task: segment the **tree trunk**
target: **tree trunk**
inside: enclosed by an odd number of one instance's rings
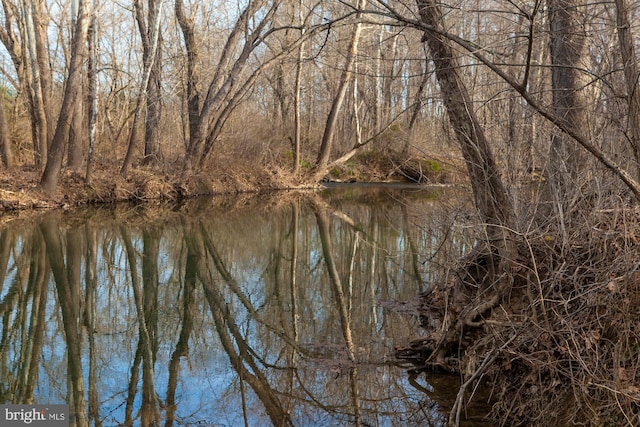
[[[159,23],[160,5],[163,0],[148,0],[147,22],[150,28],[145,28],[141,7],[138,7],[141,1],[136,1],[136,18],[143,42],[143,62],[152,64],[151,66],[146,103],[147,107],[145,119],[145,131],[143,164],[152,164],[157,162],[161,158],[160,145],[160,131],[159,127],[162,113],[162,91],[161,87],[162,83],[162,45],[163,39],[157,23]],[[154,41],[157,36],[157,42],[154,49]],[[155,55],[152,61],[151,55]]]
[[[97,0],[93,0],[93,8],[91,16],[91,24],[88,33],[88,65],[87,69],[88,81],[88,100],[87,104],[88,110],[88,144],[85,179],[86,183],[90,184],[92,180],[94,155],[96,136],[96,127],[98,104],[98,89],[97,68],[98,60],[97,23],[96,14]]]
[[[394,102],[394,89],[398,86],[394,84],[400,71],[397,68],[396,63],[398,60],[398,34],[394,34],[386,44],[386,49],[383,49],[382,54],[382,58],[385,65],[382,72],[383,76],[381,105],[382,123],[386,124],[391,122],[396,114]]]
[[[439,344],[431,356],[437,364],[444,365],[445,357],[460,340],[465,328],[477,326],[481,317],[487,312],[496,306],[510,289],[512,282],[511,267],[517,253],[517,249],[513,232],[515,224],[515,216],[512,205],[502,181],[486,137],[476,117],[470,97],[460,75],[460,68],[449,40],[441,33],[445,27],[440,3],[435,0],[416,0],[423,24],[435,31],[425,31],[423,38],[429,46],[444,104],[465,160],[475,200],[475,205],[485,225],[485,239],[479,250],[485,253],[488,260],[488,274],[484,277],[480,287],[476,289],[476,298],[460,312],[443,332]]]
[[[638,79],[639,75],[629,17],[629,0],[615,0],[616,8],[617,30],[619,45],[623,66],[627,90],[628,110],[628,119],[627,128],[631,133],[627,135],[631,146],[636,164],[636,179],[640,179],[640,92],[638,89]]]
[[[36,17],[40,11],[38,2],[29,2],[22,0],[23,22],[25,35],[23,35],[25,46],[25,63],[30,64],[25,70],[28,83],[27,85],[30,105],[32,122],[32,134],[34,147],[35,163],[38,168],[43,165],[43,159],[48,158],[48,133],[47,116],[45,107],[44,94],[40,68],[38,58],[37,40],[43,37],[40,35],[36,36],[36,31],[42,27],[35,24],[42,18]]]
[[[502,227],[512,227],[515,219],[512,206],[502,181],[492,153],[480,124],[476,117],[470,97],[460,75],[460,67],[447,38],[433,31],[426,31],[423,38],[428,44],[434,64],[436,75],[443,97],[443,101],[466,163],[475,199],[475,204],[487,226],[489,238],[502,235]],[[428,26],[435,28],[443,28],[441,5],[434,0],[417,0],[422,21]]]
[[[46,126],[46,140],[48,145],[51,141],[54,133],[54,123],[53,119],[54,115],[52,101],[53,79],[49,55],[49,45],[47,33],[49,22],[44,18],[45,8],[45,3],[43,0],[31,1],[34,10],[33,15],[35,34],[35,51],[39,72],[39,76],[43,108],[44,113],[47,119]],[[43,158],[46,158],[46,154]]]
[[[74,111],[74,105],[80,95],[83,74],[82,70],[85,57],[85,43],[87,38],[88,24],[88,0],[80,0],[78,15],[71,43],[72,43],[70,66],[60,113],[58,119],[55,132],[47,158],[47,163],[39,185],[46,194],[53,195],[56,191],[62,167],[62,162],[65,149],[68,144],[69,129],[72,115]]]
[[[6,118],[5,111],[5,101],[3,96],[0,96],[0,157],[2,160],[2,164],[8,169],[13,168],[15,161],[12,148],[8,125]]]
[[[414,103],[411,116],[409,122],[407,132],[408,133],[406,142],[403,149],[403,153],[405,156],[409,154],[410,150],[414,143],[415,135],[415,125],[421,113],[423,104],[422,101],[422,97],[430,75],[428,65],[426,62],[424,70],[421,71],[423,75],[414,98]]]
[[[160,123],[162,115],[162,61],[162,52],[160,46],[157,50],[156,57],[153,63],[148,90],[147,105],[147,109],[145,119],[145,127],[144,150],[143,164],[157,164],[162,157],[160,145]]]
[[[138,137],[138,127],[141,119],[143,106],[148,104],[148,93],[152,74],[159,78],[159,70],[155,69],[155,62],[159,57],[158,53],[160,37],[160,9],[162,0],[150,4],[149,8],[156,8],[155,13],[149,12],[154,20],[149,22],[150,28],[146,31],[146,25],[142,16],[142,7],[140,0],[136,0],[136,15],[138,24],[143,41],[143,57],[144,67],[143,78],[140,84],[140,89],[137,100],[130,132],[127,151],[120,171],[121,175],[126,176],[130,167],[133,162],[135,147]],[[156,130],[152,130],[151,135],[155,135]],[[160,112],[156,109],[153,114]],[[154,92],[156,98],[159,94]]]
[[[330,109],[325,126],[323,136],[320,147],[314,170],[314,179],[320,179],[325,175],[332,149],[338,117],[344,100],[349,82],[353,73],[353,69],[356,58],[361,30],[361,23],[356,21],[353,31],[345,62],[345,65],[339,83],[338,90]],[[366,4],[366,0],[358,0],[357,5],[357,10],[362,10]],[[357,12],[356,19],[359,20],[361,13]]]
[[[192,145],[191,141],[195,139],[200,139],[200,94],[198,88],[198,54],[197,43],[193,21],[185,15],[184,6],[182,0],[175,0],[175,12],[176,18],[181,28],[184,40],[187,60],[186,90],[187,100],[187,107],[189,131],[187,142],[187,151],[183,168],[186,173],[190,173],[194,166],[194,161],[193,156],[189,154],[189,150]]]
[[[273,119],[272,121],[274,128],[280,130],[284,128],[284,124],[287,122],[287,118],[290,115],[287,97],[287,83],[285,77],[286,72],[285,69],[285,64],[280,63],[276,66],[275,81],[272,85],[273,89]],[[288,33],[283,36],[288,39]]]
[[[298,174],[300,170],[301,129],[301,89],[302,71],[305,43],[302,43],[298,50],[298,56],[296,65],[294,91],[294,135],[292,143],[293,161],[293,173]],[[303,0],[300,0],[298,7],[298,21],[301,29],[300,34],[301,38],[304,38],[305,31],[302,8],[303,8]]]
[[[383,41],[386,34],[385,27],[381,25],[376,39],[378,39],[375,63],[375,82],[374,105],[374,121],[373,128],[374,134],[378,134],[382,130],[383,112],[382,102],[384,90],[383,89],[382,61],[383,51]]]
[[[581,4],[579,0],[548,0],[548,9],[551,40],[550,47],[552,67],[551,71],[552,79],[553,107],[556,116],[575,129],[580,129],[583,134],[588,134],[589,123],[586,112],[586,103],[584,91],[585,82],[583,68],[587,54],[586,34],[576,9]],[[582,150],[565,134],[558,133],[552,137],[550,157],[551,165],[550,177],[551,184],[558,187],[560,201],[565,202],[564,198],[568,197],[570,188],[576,184],[580,169],[584,165],[585,157]]]
[[[84,116],[85,112],[83,91],[81,87],[80,92],[74,105],[74,111],[72,117],[72,122],[69,131],[69,143],[67,155],[67,165],[69,169],[78,171],[82,167],[84,152],[85,133],[86,129],[84,122]]]
[[[548,8],[550,31],[550,44],[553,109],[555,115],[572,128],[580,131],[589,139],[589,121],[586,108],[585,87],[587,83],[584,77],[583,64],[588,56],[585,32],[577,9],[582,0],[548,0]],[[564,244],[568,243],[571,213],[577,202],[584,201],[579,192],[582,185],[580,181],[590,177],[585,165],[586,155],[568,135],[556,131],[552,136],[549,157],[549,166],[547,172],[551,198]]]

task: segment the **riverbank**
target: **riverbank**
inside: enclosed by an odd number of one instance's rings
[[[307,179],[308,167],[296,176],[286,168],[245,163],[230,159],[220,159],[205,170],[193,174],[186,178],[182,178],[180,163],[166,163],[161,166],[133,167],[126,176],[121,175],[116,164],[99,164],[95,166],[91,181],[86,181],[84,171],[64,170],[56,194],[50,197],[37,188],[42,172],[31,166],[17,166],[9,170],[0,170],[0,213],[57,208],[68,208],[93,204],[136,201],[178,201],[188,198],[209,195],[269,191],[286,189],[319,188],[319,183]],[[443,161],[428,157],[414,158],[404,158],[393,152],[365,152],[346,164],[332,169],[326,179],[339,182],[400,182],[423,183],[458,183],[463,181],[457,170],[456,161]]]
[[[571,425],[575,423],[598,425],[637,425],[640,407],[640,295],[640,209],[613,195],[599,201],[597,206],[579,211],[580,221],[575,221],[568,240],[539,214],[531,213],[537,225],[518,237],[518,254],[510,271],[512,285],[508,294],[500,296],[499,303],[479,316],[464,316],[492,295],[492,286],[479,286],[488,270],[488,254],[478,247],[463,258],[449,260],[445,283],[428,283],[430,291],[421,296],[418,313],[423,329],[416,340],[398,344],[396,358],[413,363],[412,375],[425,371],[443,371],[464,379],[463,386],[453,406],[453,415],[462,410],[469,392],[479,381],[490,388],[495,411],[491,418],[507,425]],[[117,167],[103,164],[97,166],[91,182],[87,183],[82,171],[64,171],[55,197],[48,196],[37,190],[41,172],[29,166],[0,171],[0,222],[34,217],[44,210],[128,201],[168,203],[205,195],[255,193],[285,189],[317,188],[324,184],[306,180],[304,172],[296,177],[285,169],[221,161],[217,165],[182,180],[179,165],[165,164],[163,168],[133,168],[126,177],[120,175]],[[420,182],[434,184],[465,182],[460,169],[430,158],[414,159],[403,164],[389,156],[368,153],[341,167],[333,169],[326,179],[337,182]],[[439,361],[431,357],[446,339],[446,330],[463,337],[444,351]],[[457,332],[451,327],[457,323],[462,327]],[[544,207],[531,205],[532,212]]]
[[[132,201],[155,201],[174,200],[201,195],[257,191],[286,185],[285,179],[279,178],[275,174],[269,175],[266,171],[246,173],[240,171],[226,172],[220,174],[208,173],[194,174],[186,180],[181,180],[178,174],[172,172],[172,168],[162,171],[149,168],[134,168],[125,176],[120,175],[116,168],[102,166],[94,172],[91,182],[86,182],[83,173],[78,171],[63,171],[58,190],[54,196],[46,195],[37,188],[41,173],[30,167],[20,167],[0,172],[0,210],[4,212],[33,209],[64,208],[93,204]]]
[[[581,211],[580,225],[575,222],[568,237],[544,224],[516,237],[517,254],[508,273],[509,291],[501,294],[494,283],[486,283],[486,279],[497,266],[486,246],[480,243],[459,260],[450,264],[446,281],[430,284],[429,290],[420,297],[418,314],[422,328],[421,337],[397,348],[396,357],[414,363],[415,373],[436,370],[457,375],[464,379],[450,421],[453,426],[473,389],[480,383],[491,389],[494,412],[490,417],[509,426],[640,425],[640,263],[640,208],[612,197],[606,200],[607,208]]]

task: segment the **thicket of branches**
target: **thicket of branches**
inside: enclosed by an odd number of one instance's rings
[[[519,16],[527,46],[519,60],[516,50],[499,52],[499,44],[481,43],[459,35],[451,21],[463,13],[434,0],[421,0],[415,20],[402,17],[409,14],[385,4],[391,15],[423,31],[449,121],[466,163],[479,219],[477,245],[444,281],[436,284],[423,297],[422,315],[426,336],[399,350],[397,356],[414,360],[421,369],[440,369],[460,374],[465,378],[449,422],[458,425],[466,394],[483,378],[493,385],[499,399],[494,406],[503,425],[593,424],[637,425],[640,420],[637,368],[640,358],[635,303],[640,283],[636,233],[638,229],[636,203],[640,199],[638,141],[634,135],[637,73],[628,4],[619,1],[610,16],[615,17],[618,52],[620,80],[597,73],[602,53],[595,44],[592,30],[608,28],[594,6],[572,0],[553,1],[528,6],[511,4],[517,11],[511,15],[497,3],[492,16]],[[546,151],[536,159],[541,160],[543,182],[534,188],[511,184],[501,174],[499,147],[475,102],[477,91],[471,90],[463,69],[469,58],[489,71],[495,85],[503,84],[518,95],[530,110],[551,125],[546,145],[533,145]],[[626,118],[617,147],[614,120],[600,121],[617,101]],[[540,70],[538,88],[531,81],[533,70]],[[542,38],[549,45],[536,45]]]
[[[393,13],[377,2],[356,3],[252,1],[243,10],[231,10],[223,3],[136,1],[130,8],[113,1],[80,2],[82,16],[74,21],[69,3],[39,1],[3,1],[4,26],[0,30],[0,38],[5,48],[3,71],[5,93],[6,137],[5,164],[32,163],[41,169],[46,165],[70,75],[75,21],[92,24],[77,39],[85,78],[78,91],[67,96],[74,109],[60,125],[69,124],[61,153],[67,157],[61,167],[80,169],[92,158],[119,164],[125,174],[130,164],[150,164],[177,159],[200,167],[232,145],[239,145],[256,160],[310,169],[329,153],[329,161],[346,161],[353,147],[392,147],[400,151],[441,149],[447,138],[448,126],[432,67],[419,30],[405,28],[416,18],[415,5],[390,2]],[[462,65],[477,107],[495,144],[516,144],[520,148],[508,152],[519,168],[508,168],[518,173],[540,163],[533,136],[543,129],[515,94],[509,93],[496,77],[464,56]],[[463,14],[452,33],[469,39],[469,28],[500,24],[500,32],[479,34],[474,43],[494,44],[493,38],[526,30],[526,21],[510,29],[503,16],[489,17],[474,12]],[[519,33],[503,49],[513,50],[515,64],[524,62],[527,42]],[[529,80],[542,86],[541,68]],[[518,18],[519,11],[505,11],[506,19]]]
[[[456,373],[464,379],[449,420],[451,425],[457,425],[464,416],[464,408],[479,383],[489,388],[495,413],[488,416],[503,425],[637,425],[640,399],[638,384],[640,330],[638,304],[640,296],[640,259],[637,255],[640,243],[640,212],[619,200],[612,206],[608,198],[606,208],[598,203],[593,211],[582,216],[583,226],[574,228],[570,245],[563,245],[557,230],[549,224],[531,229],[520,237],[511,272],[512,286],[492,308],[479,313],[474,310],[493,297],[496,287],[486,284],[496,266],[488,245],[480,244],[465,257],[449,267],[441,281],[436,283],[421,297],[420,320],[426,333],[420,338],[397,348],[397,357],[411,362],[416,372],[435,370]]]
[[[117,166],[123,176],[137,164],[163,171],[173,168],[184,179],[205,168],[219,174],[228,160],[285,169],[315,182],[362,150],[393,150],[407,157],[417,154],[448,158],[454,148],[464,160],[478,215],[478,245],[450,277],[425,297],[425,318],[432,327],[428,339],[400,352],[400,356],[419,360],[420,365],[461,371],[470,382],[498,368],[514,372],[521,384],[511,405],[500,407],[506,420],[545,412],[562,391],[575,405],[561,415],[570,421],[637,422],[639,345],[635,328],[638,275],[636,207],[640,194],[640,99],[636,53],[637,4],[624,0],[596,3],[579,0],[446,2],[435,0],[316,1],[250,0],[231,10],[226,2],[137,0],[129,7],[113,0],[33,1],[3,0],[0,34],[5,60],[2,66],[4,102],[0,104],[0,140],[4,165],[9,169],[18,161],[42,170],[41,189],[54,194],[62,168],[83,169],[89,182],[94,161]],[[497,384],[510,397],[515,383]],[[526,397],[543,390],[544,397],[526,403]]]
[[[352,5],[332,2],[253,0],[233,7],[225,2],[138,0],[129,5],[109,0],[32,1],[2,1],[0,36],[3,48],[2,86],[5,100],[0,119],[3,165],[28,164],[45,171],[40,186],[53,195],[61,169],[80,170],[90,182],[92,165],[115,167],[125,177],[134,165],[166,170],[168,166],[185,177],[215,165],[225,164],[220,158],[282,168],[316,180],[324,177],[333,166],[346,163],[359,147],[413,154],[449,146],[443,136],[442,109],[436,100],[436,88],[428,85],[427,62],[418,32],[408,33],[382,23],[367,23],[366,2]],[[59,142],[53,143],[57,131]]]
[[[0,31],[4,59],[2,71],[5,100],[0,118],[3,164],[33,164],[41,170],[52,164],[42,185],[53,193],[60,168],[85,169],[89,181],[93,159],[117,166],[125,176],[132,165],[173,165],[187,174],[226,154],[258,163],[270,163],[321,178],[335,163],[345,163],[357,150],[390,149],[405,153],[450,154],[454,135],[424,30],[435,30],[451,41],[458,73],[469,94],[469,101],[507,184],[515,184],[528,171],[551,167],[583,187],[593,179],[610,181],[610,175],[594,173],[593,159],[626,181],[637,178],[638,103],[635,89],[634,5],[622,0],[610,4],[524,2],[478,1],[477,5],[435,2],[442,10],[441,29],[425,23],[418,10],[422,2],[395,1],[329,2],[253,0],[232,9],[224,2],[138,0],[129,5],[107,0],[31,1],[3,0]],[[570,28],[576,36],[552,52],[555,28]],[[554,82],[563,81],[557,70],[571,70],[572,91],[554,90]],[[561,151],[576,161],[557,166],[551,160],[563,157]],[[561,65],[558,54],[574,63]],[[588,173],[570,170],[574,163]],[[59,141],[52,143],[57,129]]]

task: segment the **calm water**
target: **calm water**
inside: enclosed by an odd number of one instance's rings
[[[37,221],[10,221],[0,228],[0,311],[2,326],[0,349],[0,403],[66,403],[82,411],[89,423],[102,425],[321,426],[361,425],[371,426],[444,425],[443,411],[455,398],[455,380],[421,376],[412,386],[404,367],[396,366],[393,346],[406,344],[420,333],[415,316],[415,297],[445,272],[444,265],[462,253],[469,244],[461,200],[436,191],[382,187],[342,187],[315,194],[279,194],[271,196],[239,196],[192,201],[175,207],[123,206],[49,213]]]

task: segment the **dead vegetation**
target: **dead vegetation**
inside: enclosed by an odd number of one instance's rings
[[[82,206],[82,205],[131,201],[172,201],[205,195],[252,192],[292,187],[297,185],[291,176],[282,171],[249,168],[237,165],[229,165],[220,172],[206,171],[192,175],[187,179],[181,179],[178,173],[172,173],[170,168],[164,171],[148,168],[132,168],[126,177],[121,176],[116,168],[105,166],[95,171],[91,183],[87,183],[82,173],[68,170],[62,175],[60,187],[55,196],[47,196],[38,190],[39,171],[29,167],[18,167],[0,172],[0,212],[36,209]]]
[[[388,148],[381,150],[370,150],[359,153],[351,160],[342,165],[334,167],[330,172],[329,179],[340,181],[374,181],[383,182],[394,181],[427,184],[439,184],[460,182],[458,171],[463,168],[460,161],[451,155],[444,159],[429,154],[411,155]]]
[[[492,256],[480,245],[450,270],[444,280],[421,297],[420,318],[427,335],[397,349],[397,358],[410,361],[419,370],[437,370],[460,374],[465,380],[450,418],[450,425],[457,425],[465,402],[476,384],[482,382],[492,388],[494,407],[493,419],[500,420],[503,426],[530,425],[542,426],[585,425],[640,426],[640,207],[618,206],[614,209],[594,211],[585,215],[584,225],[573,234],[569,244],[563,243],[562,236],[549,230],[519,237],[518,254],[511,271],[514,286],[498,305],[463,324],[458,341],[450,343],[451,330],[471,307],[478,307],[496,291],[487,282]]]
[[[62,175],[57,193],[53,196],[46,195],[37,188],[42,172],[30,166],[17,166],[9,170],[0,170],[0,212],[7,212],[98,204],[128,201],[176,201],[205,195],[234,194],[285,189],[316,188],[317,184],[306,179],[304,173],[296,176],[286,167],[274,166],[274,164],[245,160],[232,153],[226,156],[220,156],[203,170],[183,178],[180,174],[180,164],[168,162],[162,166],[132,167],[125,177],[119,173],[118,165],[105,163],[96,165],[91,182],[86,182],[83,171],[65,170]],[[417,158],[403,159],[399,154],[378,152],[364,155],[350,163],[350,169],[343,171],[350,181],[400,181],[430,183],[454,182],[458,175],[454,167],[429,158]],[[416,176],[408,175],[413,167]],[[397,166],[404,161],[403,167]]]

